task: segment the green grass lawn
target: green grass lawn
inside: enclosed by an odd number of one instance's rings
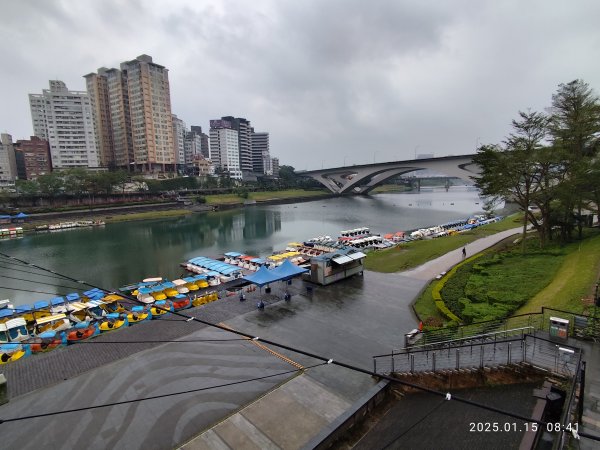
[[[365,269],[387,273],[411,269],[463,246],[480,238],[484,237],[519,226],[518,216],[514,215],[495,223],[476,228],[467,232],[445,237],[415,241],[386,250],[369,253],[365,261]]]
[[[258,202],[268,200],[293,198],[304,197],[317,197],[324,196],[331,193],[324,190],[313,190],[291,189],[290,190],[274,191],[250,192],[247,199],[245,199],[236,194],[225,194],[209,195],[205,196],[206,203],[211,205],[218,204],[232,204],[243,203],[247,200],[254,200]]]
[[[446,282],[441,294],[447,307],[463,316],[466,320],[481,321],[503,316],[539,312],[543,306],[577,312],[584,312],[591,307],[591,300],[600,269],[600,233],[596,230],[588,230],[588,236],[585,240],[562,247],[547,247],[544,252],[536,251],[534,239],[526,256],[519,255],[520,244],[516,245],[512,251],[506,251],[506,242],[493,249],[486,251],[487,255],[457,271],[451,279]],[[437,311],[432,295],[434,280],[415,302],[414,308],[419,318],[426,324],[432,322],[437,325],[449,322]],[[463,304],[456,305],[457,298],[464,302],[465,297],[478,297],[482,301],[469,303],[467,307]],[[499,248],[503,248],[504,256],[499,257]]]
[[[176,210],[154,211],[149,211],[115,215],[107,218],[104,220],[108,223],[112,223],[135,220],[144,220],[166,218],[182,216],[189,214],[191,214],[191,211],[184,209],[174,209]]]

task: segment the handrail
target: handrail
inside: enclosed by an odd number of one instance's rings
[[[518,328],[487,333],[443,341],[434,342],[421,345],[417,345],[409,347],[405,347],[397,351],[393,351],[389,354],[376,355],[372,358],[386,357],[398,355],[403,353],[413,353],[427,347],[437,347],[446,345],[450,343],[483,338],[487,336],[495,336],[501,334],[505,334],[516,331],[531,330],[535,331],[535,327],[531,326],[527,326]],[[456,346],[457,349],[461,346]],[[414,351],[413,349],[418,349]]]

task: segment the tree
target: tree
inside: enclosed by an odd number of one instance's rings
[[[15,180],[15,186],[18,193],[24,195],[33,195],[37,194],[40,190],[40,186],[37,181],[33,180]]]
[[[561,236],[565,239],[569,238],[573,227],[573,221],[576,221],[580,240],[582,236],[582,210],[585,205],[585,192],[589,184],[589,166],[598,153],[600,133],[600,101],[588,84],[579,79],[566,84],[560,84],[558,90],[552,97],[550,131],[553,138],[553,146],[561,152],[565,173],[565,178],[570,185],[568,189],[561,190],[559,199],[561,203],[562,219]],[[576,216],[572,213],[577,210]]]
[[[45,195],[54,196],[60,193],[64,190],[64,183],[62,177],[55,172],[52,172],[47,174],[39,176],[37,179],[37,182],[39,186],[40,192]]]
[[[548,150],[543,145],[547,135],[548,117],[542,113],[536,112],[519,112],[519,119],[512,121],[513,131],[502,145],[489,145],[480,147],[474,160],[482,169],[481,174],[473,179],[484,195],[494,200],[500,198],[509,199],[518,204],[524,215],[523,234],[523,252],[525,248],[525,236],[528,222],[532,224],[540,234],[541,245],[544,245],[547,235],[546,221],[549,214],[549,208],[547,197],[543,192],[548,186],[547,179],[548,174],[545,166],[539,162]],[[537,203],[542,213],[541,221],[529,208],[532,202]]]

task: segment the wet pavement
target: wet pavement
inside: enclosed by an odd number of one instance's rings
[[[262,395],[292,375],[196,393],[82,412],[1,424],[3,443],[8,448],[35,448],[41,445],[53,448],[71,448],[78,446],[89,448],[169,448],[183,444],[228,416],[230,421],[212,430],[225,442],[232,431],[255,437],[257,443],[266,443],[265,437],[277,448],[297,448],[316,436],[339,410],[323,407],[312,415],[307,414],[303,396],[321,392],[323,397],[332,399],[332,405],[350,405],[377,382],[373,378],[335,366],[329,365],[308,370],[293,384]],[[316,286],[310,294],[299,279],[290,287],[281,284],[274,287],[274,295],[252,293],[245,303],[231,296],[187,313],[214,322],[223,321],[234,329],[367,369],[372,369],[372,356],[403,346],[403,335],[417,326],[410,304],[431,278],[455,264],[457,257],[451,253],[422,269],[402,274],[381,274],[372,272],[326,287]],[[64,374],[52,354],[29,358],[29,364],[35,364],[34,382],[16,393],[10,403],[0,407],[0,419],[90,405],[203,387],[296,369],[287,362],[247,341],[211,343],[163,344],[124,350],[102,356],[93,344],[64,349],[64,354],[77,350],[88,365],[77,372],[76,364]],[[199,339],[232,334],[189,323],[174,322],[175,326],[148,322],[111,335],[115,339],[135,339],[136,335],[161,339],[168,335],[174,338]],[[310,358],[273,348],[288,358],[307,367],[316,362]],[[8,377],[9,383],[19,383],[19,363]],[[255,301],[259,296],[268,300],[264,311],[256,310]],[[302,430],[295,440],[288,439],[290,426]],[[293,296],[290,302],[281,301],[283,289],[289,289]],[[188,443],[188,448],[201,448],[202,436]],[[467,246],[469,252],[477,252],[477,242]],[[35,381],[37,375],[43,378],[44,365],[49,378]],[[215,438],[211,448],[223,447]],[[493,241],[486,237],[486,246],[492,245]],[[20,372],[27,378],[30,372]],[[280,425],[285,417],[286,427]]]

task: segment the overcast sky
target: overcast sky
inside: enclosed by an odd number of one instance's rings
[[[27,93],[41,93],[51,79],[62,79],[71,90],[85,90],[84,75],[103,67],[118,67],[120,63],[146,53],[169,70],[172,110],[189,125],[200,125],[207,131],[209,120],[228,115],[248,118],[257,131],[269,131],[272,155],[298,170],[414,158],[414,154],[432,153],[436,156],[473,153],[477,143],[495,143],[503,140],[519,110],[547,108],[558,85],[580,77],[600,93],[600,3],[596,0],[483,1],[249,0],[210,1],[196,0],[3,0],[0,4],[0,102],[0,130],[21,139],[33,134]]]

